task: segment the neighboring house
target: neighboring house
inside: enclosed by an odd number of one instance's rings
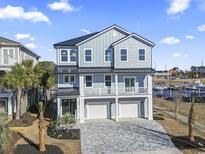
[[[191,68],[191,72],[197,74],[195,76],[200,78],[204,78],[205,76],[205,66],[192,66]]]
[[[159,80],[165,80],[169,79],[170,75],[171,75],[169,71],[165,70],[163,71],[156,71],[154,75],[154,78],[152,79]]]
[[[151,120],[153,119],[152,103],[152,78],[154,71],[152,68],[152,48],[154,47],[154,43],[134,33],[131,33],[116,25],[114,25],[101,31],[54,44],[56,50],[57,60],[57,66],[56,71],[58,79],[57,110],[58,117],[59,117],[68,112],[73,113],[80,122],[90,119],[115,119],[117,122],[119,118],[138,117],[142,117]]]
[[[0,76],[2,76],[2,74],[10,70],[12,66],[16,64],[17,63],[21,63],[23,60],[32,59],[35,65],[40,57],[41,56],[39,56],[29,49],[22,44],[20,43],[6,38],[0,37]],[[10,90],[6,90],[1,87],[0,88],[0,111],[6,111],[10,116],[15,109],[15,103],[14,93]]]

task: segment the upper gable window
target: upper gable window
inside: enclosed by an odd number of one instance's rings
[[[70,52],[70,62],[75,62],[76,61],[77,53],[76,55],[76,50],[75,49],[71,49]]]
[[[84,52],[85,56],[84,58],[85,62],[92,62],[92,50],[90,49],[85,49],[85,54]]]
[[[68,50],[61,50],[61,61],[63,62],[67,62],[68,60]]]
[[[127,61],[127,49],[121,49],[120,52],[121,56],[120,54],[120,60],[123,61]]]
[[[145,49],[139,49],[139,61],[145,61]]]
[[[111,62],[112,58],[112,50],[110,49],[106,49],[105,52],[105,61],[107,62]]]

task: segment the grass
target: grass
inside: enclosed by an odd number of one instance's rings
[[[162,125],[165,130],[172,140],[176,147],[180,150],[185,154],[192,154],[205,153],[205,151],[202,151],[205,146],[201,147],[200,147],[195,144],[189,142],[188,137],[188,125],[184,124],[179,121],[172,118],[168,115],[162,112],[162,111],[156,110],[158,111],[154,111],[154,119]],[[198,131],[196,131],[196,136],[195,138],[197,142],[203,143],[204,146],[205,144],[205,134]]]
[[[205,125],[205,104],[199,103],[195,103],[195,111],[196,121],[200,123]],[[172,101],[166,100],[162,98],[154,98],[153,101],[154,105],[155,105],[166,108],[166,109],[174,111],[174,105]],[[185,102],[181,102],[179,106],[179,111],[178,113],[184,116],[188,117],[191,104],[192,103]]]

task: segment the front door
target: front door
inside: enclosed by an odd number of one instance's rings
[[[61,101],[62,105],[62,115],[67,114],[65,113],[70,113],[74,115],[75,115],[77,107],[77,100],[75,99],[62,99],[62,103]]]
[[[125,77],[125,92],[134,92],[135,90],[135,78],[133,77]]]

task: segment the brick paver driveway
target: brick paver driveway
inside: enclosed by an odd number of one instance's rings
[[[129,154],[140,153],[161,153],[172,154],[170,153],[176,154],[181,153],[175,147],[170,139],[165,132],[161,125],[154,121],[150,121],[142,119],[127,119],[125,120],[121,120],[118,122],[107,120],[88,121],[81,125],[81,149],[83,154],[90,154],[113,153],[124,153]]]

